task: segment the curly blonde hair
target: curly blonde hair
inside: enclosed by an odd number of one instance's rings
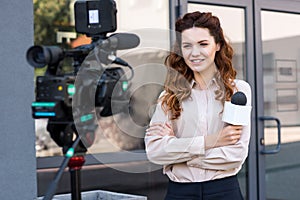
[[[176,35],[176,40],[172,52],[166,57],[165,64],[167,67],[167,75],[164,86],[165,94],[160,98],[165,112],[171,112],[171,120],[177,119],[180,115],[182,110],[181,106],[181,102],[191,96],[191,89],[190,84],[194,77],[193,71],[189,68],[182,57],[181,46],[181,33],[185,30],[193,27],[206,28],[209,30],[211,36],[213,36],[216,43],[220,45],[220,50],[216,52],[215,58],[214,60],[218,70],[215,76],[219,89],[215,91],[215,98],[223,103],[231,98],[233,94],[235,86],[234,82],[233,82],[236,76],[236,70],[234,69],[232,64],[233,52],[232,48],[225,39],[220,23],[218,18],[210,13],[202,13],[197,11],[195,12],[186,14],[177,20],[175,25]]]

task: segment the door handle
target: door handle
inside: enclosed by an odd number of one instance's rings
[[[281,123],[279,119],[274,117],[268,116],[261,116],[263,117],[259,117],[259,120],[265,121],[269,120],[267,121],[275,121],[277,124],[277,131],[278,141],[275,149],[267,150],[264,149],[260,151],[262,155],[263,154],[275,154],[279,152],[281,147]],[[264,145],[264,142],[262,142],[260,143]]]

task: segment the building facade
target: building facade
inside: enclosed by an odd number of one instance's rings
[[[132,81],[132,96],[135,102],[132,115],[124,121],[124,116],[118,115],[108,118],[99,119],[101,127],[94,143],[88,150],[85,165],[82,170],[82,190],[101,189],[113,191],[145,195],[150,199],[162,199],[164,195],[167,181],[166,177],[162,175],[161,167],[152,164],[147,161],[144,149],[142,144],[143,134],[151,116],[151,111],[155,105],[155,100],[162,88],[165,72],[163,68],[164,58],[170,50],[174,37],[174,23],[177,18],[187,12],[196,11],[210,12],[219,17],[226,36],[235,49],[234,64],[238,72],[238,78],[248,81],[252,88],[253,95],[252,132],[248,159],[238,176],[245,199],[253,200],[276,199],[298,199],[298,184],[300,180],[300,156],[298,152],[300,148],[300,55],[300,0],[233,0],[229,1],[219,0],[166,0],[162,1],[150,0],[116,0],[117,10],[117,32],[128,32],[137,34],[140,38],[141,42],[137,48],[119,51],[117,55],[131,64],[135,70],[135,75]],[[37,137],[40,141],[45,142],[47,147],[37,145],[37,173],[38,195],[43,195],[62,160],[61,149],[54,144],[45,131],[45,121],[37,119],[36,124]],[[78,37],[75,33],[57,30],[57,45],[63,40],[70,42]],[[59,184],[57,193],[66,193],[70,191],[70,179],[67,171]]]

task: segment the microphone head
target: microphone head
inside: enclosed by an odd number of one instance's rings
[[[231,103],[237,105],[245,106],[247,102],[247,100],[246,95],[242,92],[236,92],[231,98]]]
[[[128,33],[114,33],[116,34],[112,34],[109,38],[113,39],[113,38],[117,39],[117,45],[116,49],[121,50],[133,48],[137,47],[140,43],[140,39],[136,34]]]

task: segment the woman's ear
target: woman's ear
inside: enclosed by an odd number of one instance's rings
[[[220,43],[217,43],[217,47],[216,51],[220,51]]]

